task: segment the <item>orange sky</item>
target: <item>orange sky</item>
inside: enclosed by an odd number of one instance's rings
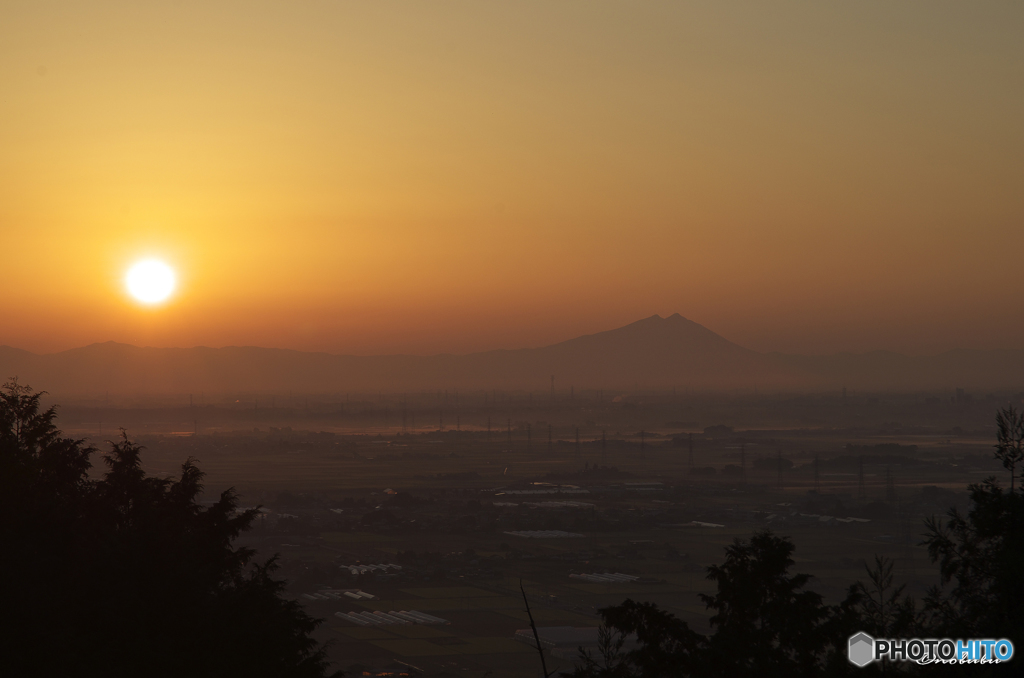
[[[750,348],[796,352],[891,349],[920,354],[955,347],[1024,348],[1021,271],[1024,243],[1024,3],[902,2],[617,2],[404,3],[333,0],[293,2],[59,2],[7,0],[0,8],[0,234],[5,270],[0,295],[0,343],[45,352],[105,340],[164,346],[248,344],[358,353],[462,351],[544,344],[658,314],[680,313]],[[133,260],[159,256],[179,270],[180,292],[165,306],[144,309],[126,298],[122,276]]]

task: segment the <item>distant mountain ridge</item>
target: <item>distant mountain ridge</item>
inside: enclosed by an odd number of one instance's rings
[[[546,391],[554,374],[559,388],[650,389],[730,390],[735,389],[817,390],[844,387],[874,390],[921,390],[941,388],[1019,388],[1024,386],[1024,350],[984,351],[958,350],[927,357],[911,357],[889,352],[811,356],[759,353],[731,342],[699,324],[675,314],[666,318],[655,315],[622,327],[538,348],[487,351],[467,354],[355,356],[253,347],[152,348],[107,342],[44,355],[0,345],[0,377],[18,376],[20,381],[56,395],[110,393],[127,394],[277,392],[333,393],[367,391],[408,391],[447,388]]]

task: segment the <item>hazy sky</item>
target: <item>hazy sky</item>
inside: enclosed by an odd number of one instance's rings
[[[457,351],[545,344],[657,314],[680,313],[750,348],[794,352],[890,349],[922,354],[954,347],[1024,348],[1024,2],[1003,2],[573,2],[191,1],[63,2],[4,0],[0,7],[0,343],[45,352],[106,340],[165,346],[249,344],[356,353]],[[147,256],[161,257],[179,272],[180,291],[164,306],[144,309],[127,297],[122,279],[130,263]]]

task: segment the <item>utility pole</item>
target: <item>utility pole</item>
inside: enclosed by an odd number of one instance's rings
[[[858,499],[862,500],[866,497],[864,481],[864,459],[862,454],[858,459]]]

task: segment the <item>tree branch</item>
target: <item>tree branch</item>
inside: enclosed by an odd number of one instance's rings
[[[538,631],[533,618],[525,591],[523,587],[522,581],[520,578],[520,587],[529,619],[531,628],[534,636],[542,667],[544,678],[550,678],[553,672],[549,673],[546,668],[546,663],[539,637]]]

